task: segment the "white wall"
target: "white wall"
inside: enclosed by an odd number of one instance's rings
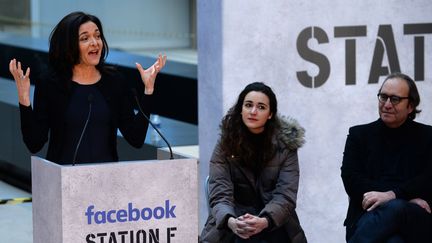
[[[390,65],[388,55],[392,38],[378,38],[378,31],[391,28],[401,71],[414,77],[414,35],[405,34],[406,24],[432,23],[430,16],[432,5],[426,0],[411,1],[339,0],[306,1],[284,0],[262,1],[258,0],[243,0],[231,1],[207,0],[198,2],[199,100],[199,128],[201,179],[208,173],[208,161],[217,138],[219,121],[233,103],[244,86],[252,81],[263,81],[272,86],[278,97],[280,113],[294,117],[306,128],[306,145],[299,151],[301,178],[298,196],[298,211],[302,225],[310,242],[343,242],[345,233],[343,222],[348,202],[340,176],[340,169],[346,136],[350,126],[370,122],[378,118],[376,94],[384,78],[384,74],[374,83],[368,83],[373,59],[387,71]],[[326,57],[330,68],[329,76],[320,87],[317,80],[313,81],[314,88],[303,86],[297,77],[297,72],[305,71],[314,78],[322,71],[317,65],[301,57],[297,48],[297,41],[301,31],[313,26],[313,36],[318,36],[321,28],[329,39],[319,44],[316,38],[307,42],[308,47]],[[420,106],[423,111],[416,120],[430,124],[432,119],[432,51],[432,34],[417,34],[424,37],[424,81],[417,82],[422,100]],[[353,80],[346,77],[346,38],[335,37],[335,26],[363,26],[364,32],[361,37],[354,37],[356,46],[355,57],[355,84],[346,85]],[[382,62],[379,55],[373,57],[376,46],[385,46]],[[201,227],[206,217],[205,210],[201,210]],[[219,16],[211,21],[209,16]],[[353,72],[352,64],[349,72]],[[213,30],[210,36],[209,29]]]
[[[204,193],[204,183],[205,179],[208,174],[208,161],[216,141],[218,125],[224,111],[223,100],[223,82],[222,84],[223,72],[222,67],[223,61],[222,24],[222,1],[214,0],[210,1],[197,1],[197,13],[198,19],[197,23],[198,41],[198,128],[199,154],[199,180],[202,186],[199,189],[199,214],[200,226],[199,224],[200,233],[207,216],[207,205]]]

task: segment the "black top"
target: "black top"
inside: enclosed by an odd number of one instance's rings
[[[247,134],[247,138],[250,142],[251,147],[254,154],[251,157],[252,161],[245,161],[245,166],[250,168],[253,172],[255,176],[255,178],[258,178],[261,172],[264,167],[264,163],[265,163],[263,156],[264,140],[264,132],[256,134],[254,133],[248,132]]]
[[[82,130],[82,122],[87,116],[89,107],[86,92],[94,92],[94,104],[88,129],[93,131],[86,133],[82,143],[91,143],[92,147],[80,144],[80,148],[86,147],[91,153],[79,149],[80,159],[75,162],[118,161],[117,147],[117,130],[118,128],[128,143],[137,148],[143,145],[148,126],[148,122],[141,113],[134,114],[134,97],[126,81],[121,74],[115,71],[104,72],[100,80],[86,91],[82,86],[73,84],[70,80],[65,82],[59,77],[52,73],[36,82],[33,105],[28,107],[20,105],[21,127],[24,142],[32,154],[41,150],[49,137],[49,144],[46,159],[61,164],[69,164],[71,160],[71,152],[75,150],[77,142],[77,138]],[[150,113],[151,96],[143,95],[138,99],[147,117]],[[98,124],[105,124],[99,128]],[[109,153],[105,154],[108,149]],[[86,153],[86,157],[82,156]]]
[[[99,91],[95,84],[91,85],[83,85],[73,82],[73,85],[76,86],[71,96],[69,105],[65,113],[65,142],[63,146],[61,157],[61,161],[65,163],[70,163],[79,161],[80,163],[93,162],[114,161],[113,155],[110,151],[109,137],[110,123],[110,111],[108,105]],[[80,142],[81,135],[82,137]]]
[[[396,197],[407,200],[415,198],[422,198],[432,205],[431,175],[432,153],[432,127],[409,120],[398,128],[390,128],[385,125],[381,119],[369,124],[357,126],[350,128],[346,143],[341,170],[343,182],[347,193],[350,198],[348,212],[345,225],[349,227],[353,226],[364,211],[361,205],[363,194],[370,191],[378,191],[383,192],[391,190],[395,193]]]

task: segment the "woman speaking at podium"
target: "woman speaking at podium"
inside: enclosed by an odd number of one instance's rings
[[[46,159],[61,164],[88,163],[118,161],[117,146],[117,129],[119,129],[128,143],[135,147],[141,147],[144,142],[148,126],[148,122],[142,113],[135,114],[133,108],[133,95],[122,75],[112,66],[108,66],[105,61],[109,51],[100,20],[95,16],[81,12],[72,12],[63,18],[55,27],[51,33],[49,47],[49,67],[47,71],[35,84],[33,108],[30,101],[30,68],[23,70],[20,62],[15,59],[10,60],[9,68],[17,86],[21,120],[21,128],[24,142],[32,154],[41,150],[46,142],[49,141]],[[156,77],[158,73],[164,66],[166,62],[166,56],[159,56],[155,63],[146,70],[140,64],[136,64],[145,88],[143,97],[139,102],[145,113],[149,114],[149,107]]]

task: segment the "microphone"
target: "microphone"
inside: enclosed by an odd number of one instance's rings
[[[137,105],[140,112],[145,118],[148,122],[153,128],[160,136],[164,141],[167,145],[169,149],[170,153],[170,159],[174,159],[173,156],[172,149],[169,143],[165,137],[164,137],[160,131],[153,123],[149,118],[143,111],[141,107],[140,102],[139,103],[137,92],[135,88],[133,88],[131,89],[135,99]]]
[[[86,121],[79,139],[74,153],[72,164],[72,166],[74,166],[76,161],[77,153],[84,134],[86,130],[91,114],[92,108],[93,94],[89,94],[87,98],[88,98],[89,108],[89,109]]]

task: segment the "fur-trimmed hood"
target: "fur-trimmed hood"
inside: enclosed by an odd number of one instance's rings
[[[276,136],[279,141],[283,142],[288,149],[293,150],[297,149],[304,145],[305,141],[305,129],[294,119],[289,117],[283,116],[279,116],[280,126],[280,130],[278,131],[277,132]]]

